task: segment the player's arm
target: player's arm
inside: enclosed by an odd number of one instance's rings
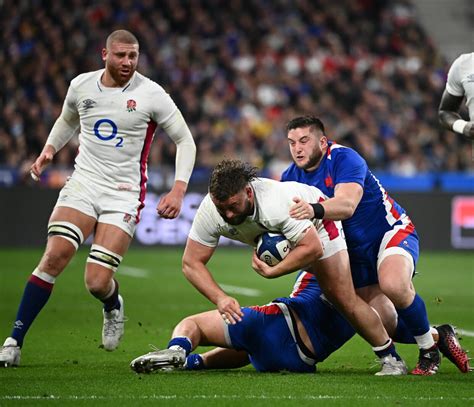
[[[289,213],[291,217],[298,220],[307,219],[315,219],[342,220],[350,218],[354,213],[363,195],[363,189],[360,184],[352,182],[350,183],[340,183],[335,186],[334,197],[319,203],[309,203],[298,197],[293,198],[294,204],[290,209]]]
[[[158,214],[164,218],[172,219],[177,217],[180,212],[183,200],[192,171],[194,166],[196,153],[196,147],[190,131],[180,111],[176,110],[168,120],[161,125],[163,129],[173,141],[176,145],[175,178],[175,182],[171,191],[163,196],[158,203],[157,210]]]
[[[442,96],[438,111],[438,115],[440,123],[445,129],[453,131],[457,133],[462,134],[469,138],[474,139],[474,122],[465,122],[458,113],[464,98],[463,96],[457,96],[451,95],[446,89]]]
[[[40,155],[35,161],[31,167],[30,171],[32,176],[37,181],[44,170],[52,161],[55,154],[62,149],[77,132],[79,128],[80,121],[78,112],[74,102],[74,90],[70,87],[64,102],[61,114],[56,121],[51,131]]]
[[[318,260],[323,254],[323,248],[315,227],[311,225],[304,233],[302,237],[295,246],[281,262],[272,267],[268,266],[266,263],[259,259],[255,252],[254,253],[252,259],[252,267],[257,273],[266,278],[274,278],[282,276],[304,268]]]
[[[247,352],[243,351],[239,351],[234,349],[220,348],[216,348],[202,354],[201,354],[204,364],[204,369],[226,369],[239,368],[250,364],[250,361]]]
[[[224,316],[233,324],[241,320],[243,314],[237,301],[233,298],[227,295],[221,288],[214,279],[206,265],[214,253],[215,248],[204,245],[188,237],[182,260],[182,267],[184,275],[191,283],[194,287],[213,303],[216,305],[221,315]]]

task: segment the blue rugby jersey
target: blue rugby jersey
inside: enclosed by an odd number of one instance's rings
[[[299,168],[293,163],[282,174],[281,181],[294,181],[315,186],[330,198],[334,197],[335,186],[340,183],[348,183],[355,182],[363,187],[363,196],[352,217],[342,222],[348,248],[353,256],[358,248],[361,248],[369,243],[380,241],[386,231],[391,229],[393,225],[405,215],[405,210],[389,196],[376,177],[372,174],[363,158],[353,149],[329,142],[328,149],[319,166],[316,170],[309,172]]]

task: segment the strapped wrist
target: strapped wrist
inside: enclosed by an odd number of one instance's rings
[[[322,204],[318,203],[314,203],[316,204],[310,204],[313,209],[314,214],[314,218],[319,219],[323,219],[323,218],[325,214],[325,210]]]

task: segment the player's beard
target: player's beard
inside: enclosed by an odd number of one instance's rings
[[[115,82],[121,86],[123,86],[127,84],[130,80],[134,73],[136,69],[137,68],[130,68],[128,74],[124,75],[122,75],[121,71],[121,67],[117,67],[117,68],[114,67],[109,69],[109,73],[112,78]]]
[[[231,225],[236,226],[241,224],[245,221],[247,217],[252,215],[253,211],[253,208],[249,198],[247,198],[247,199],[244,211],[242,213],[231,218],[226,218],[228,217],[223,216],[224,220]]]
[[[296,165],[300,168],[307,171],[307,170],[311,170],[317,168],[320,162],[323,155],[322,151],[320,150],[314,149],[311,155],[310,155],[306,164],[299,165],[295,162]]]

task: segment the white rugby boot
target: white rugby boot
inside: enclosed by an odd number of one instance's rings
[[[104,321],[103,319],[102,342],[103,346],[105,350],[109,351],[113,351],[117,348],[122,337],[124,333],[124,324],[125,320],[124,313],[124,303],[123,299],[119,294],[118,298],[120,303],[120,309],[114,309],[109,312],[103,311]]]
[[[21,351],[20,347],[17,345],[17,341],[14,338],[8,337],[0,348],[0,367],[8,367],[19,366],[20,363]]]
[[[391,355],[387,355],[378,361],[382,367],[380,371],[374,374],[377,376],[393,376],[406,375],[408,372],[407,366],[403,360],[398,360]]]
[[[131,369],[138,373],[150,373],[158,370],[167,371],[183,368],[186,360],[186,354],[184,350],[164,349],[162,350],[157,350],[135,358],[130,364]]]

